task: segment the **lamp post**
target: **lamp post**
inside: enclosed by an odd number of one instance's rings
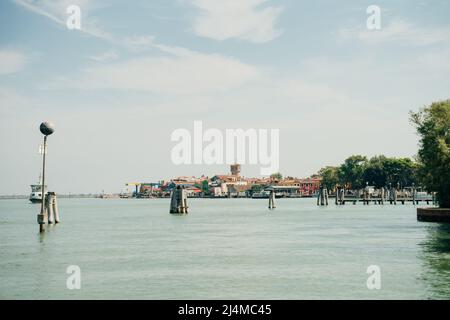
[[[47,136],[52,134],[55,130],[53,124],[49,122],[43,122],[40,126],[40,132],[44,135],[43,154],[42,180],[41,193],[41,208],[40,213],[37,218],[39,224],[39,228],[40,232],[45,231],[45,224],[47,219],[45,209],[45,166],[47,146]]]

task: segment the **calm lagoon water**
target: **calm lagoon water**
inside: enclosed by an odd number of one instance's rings
[[[0,298],[7,299],[352,299],[450,299],[450,226],[417,222],[414,205],[380,206],[347,205],[338,207],[333,204],[325,208],[316,207],[314,199],[277,199],[277,209],[269,212],[266,200],[240,199],[189,199],[190,212],[187,216],[169,215],[169,199],[136,200],[59,199],[62,224],[50,227],[44,235],[39,234],[36,219],[40,207],[23,200],[0,200]],[[78,265],[81,269],[81,290],[66,289],[66,270],[69,265]],[[378,265],[381,270],[381,290],[369,290],[365,284],[369,275],[365,272],[370,265]]]

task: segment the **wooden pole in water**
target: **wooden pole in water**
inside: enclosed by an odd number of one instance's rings
[[[51,192],[48,193],[46,200],[46,208],[48,216],[48,224],[52,224],[54,223],[54,219],[53,202],[53,193]]]
[[[320,202],[320,206],[328,205],[328,192],[326,187],[320,186],[319,189],[319,191],[317,203],[319,205]]]
[[[269,194],[268,208],[271,209],[272,209],[272,189]]]
[[[366,186],[363,191],[363,203],[367,205],[371,204],[370,203],[370,190],[368,182],[366,182]]]
[[[42,152],[43,154],[42,177],[41,194],[41,206],[40,215],[39,213],[37,219],[39,226],[39,231],[44,233],[45,229],[45,223],[47,222],[47,218],[45,208],[45,167],[46,155],[47,139],[47,135],[44,135],[44,140]]]
[[[183,213],[183,197],[182,190],[181,188],[177,190],[177,213]]]
[[[274,189],[271,189],[269,193],[269,202],[268,207],[269,209],[273,209],[277,208],[275,206],[275,193]]]
[[[171,193],[171,194],[170,211],[168,212],[172,213],[176,213],[176,189],[173,189]]]
[[[319,207],[320,203],[321,191],[321,186],[319,186],[319,189],[317,195],[317,204]]]
[[[56,194],[54,194],[53,197],[53,204],[52,202],[55,219],[55,223],[59,223],[60,221],[59,211],[58,207]]]
[[[355,199],[353,203],[354,205],[358,203],[360,199],[361,194],[360,193],[360,189],[357,189],[355,192]]]
[[[387,187],[385,187],[385,200],[387,200],[387,202],[390,198],[390,189]]]
[[[323,206],[324,204],[324,188],[322,185],[319,190],[320,198],[320,205]]]
[[[187,190],[183,188],[181,190],[182,207],[182,213],[186,214],[188,213],[187,196]]]

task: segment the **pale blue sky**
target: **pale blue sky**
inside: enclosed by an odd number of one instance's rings
[[[49,187],[58,192],[111,192],[123,190],[126,181],[152,181],[180,175],[209,175],[228,172],[227,166],[175,166],[170,162],[171,132],[181,127],[192,130],[193,120],[202,120],[205,128],[279,128],[281,137],[280,170],[284,175],[309,176],[323,166],[337,164],[351,154],[402,156],[415,156],[418,139],[408,121],[408,111],[450,96],[450,1],[351,1],[177,0],[171,1],[12,0],[0,2],[0,119],[2,155],[0,194],[25,194],[39,175],[40,159],[37,152],[41,137],[37,127],[42,120],[54,121],[57,132],[49,138]],[[78,4],[82,12],[82,30],[68,30],[65,25],[67,5]],[[382,14],[382,28],[376,32],[366,29],[367,6],[380,5]],[[243,166],[244,176],[259,176],[259,166]]]

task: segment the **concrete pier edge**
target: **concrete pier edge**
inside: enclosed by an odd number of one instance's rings
[[[423,222],[443,222],[450,223],[450,208],[441,208],[436,207],[432,208],[417,208],[417,220]]]

